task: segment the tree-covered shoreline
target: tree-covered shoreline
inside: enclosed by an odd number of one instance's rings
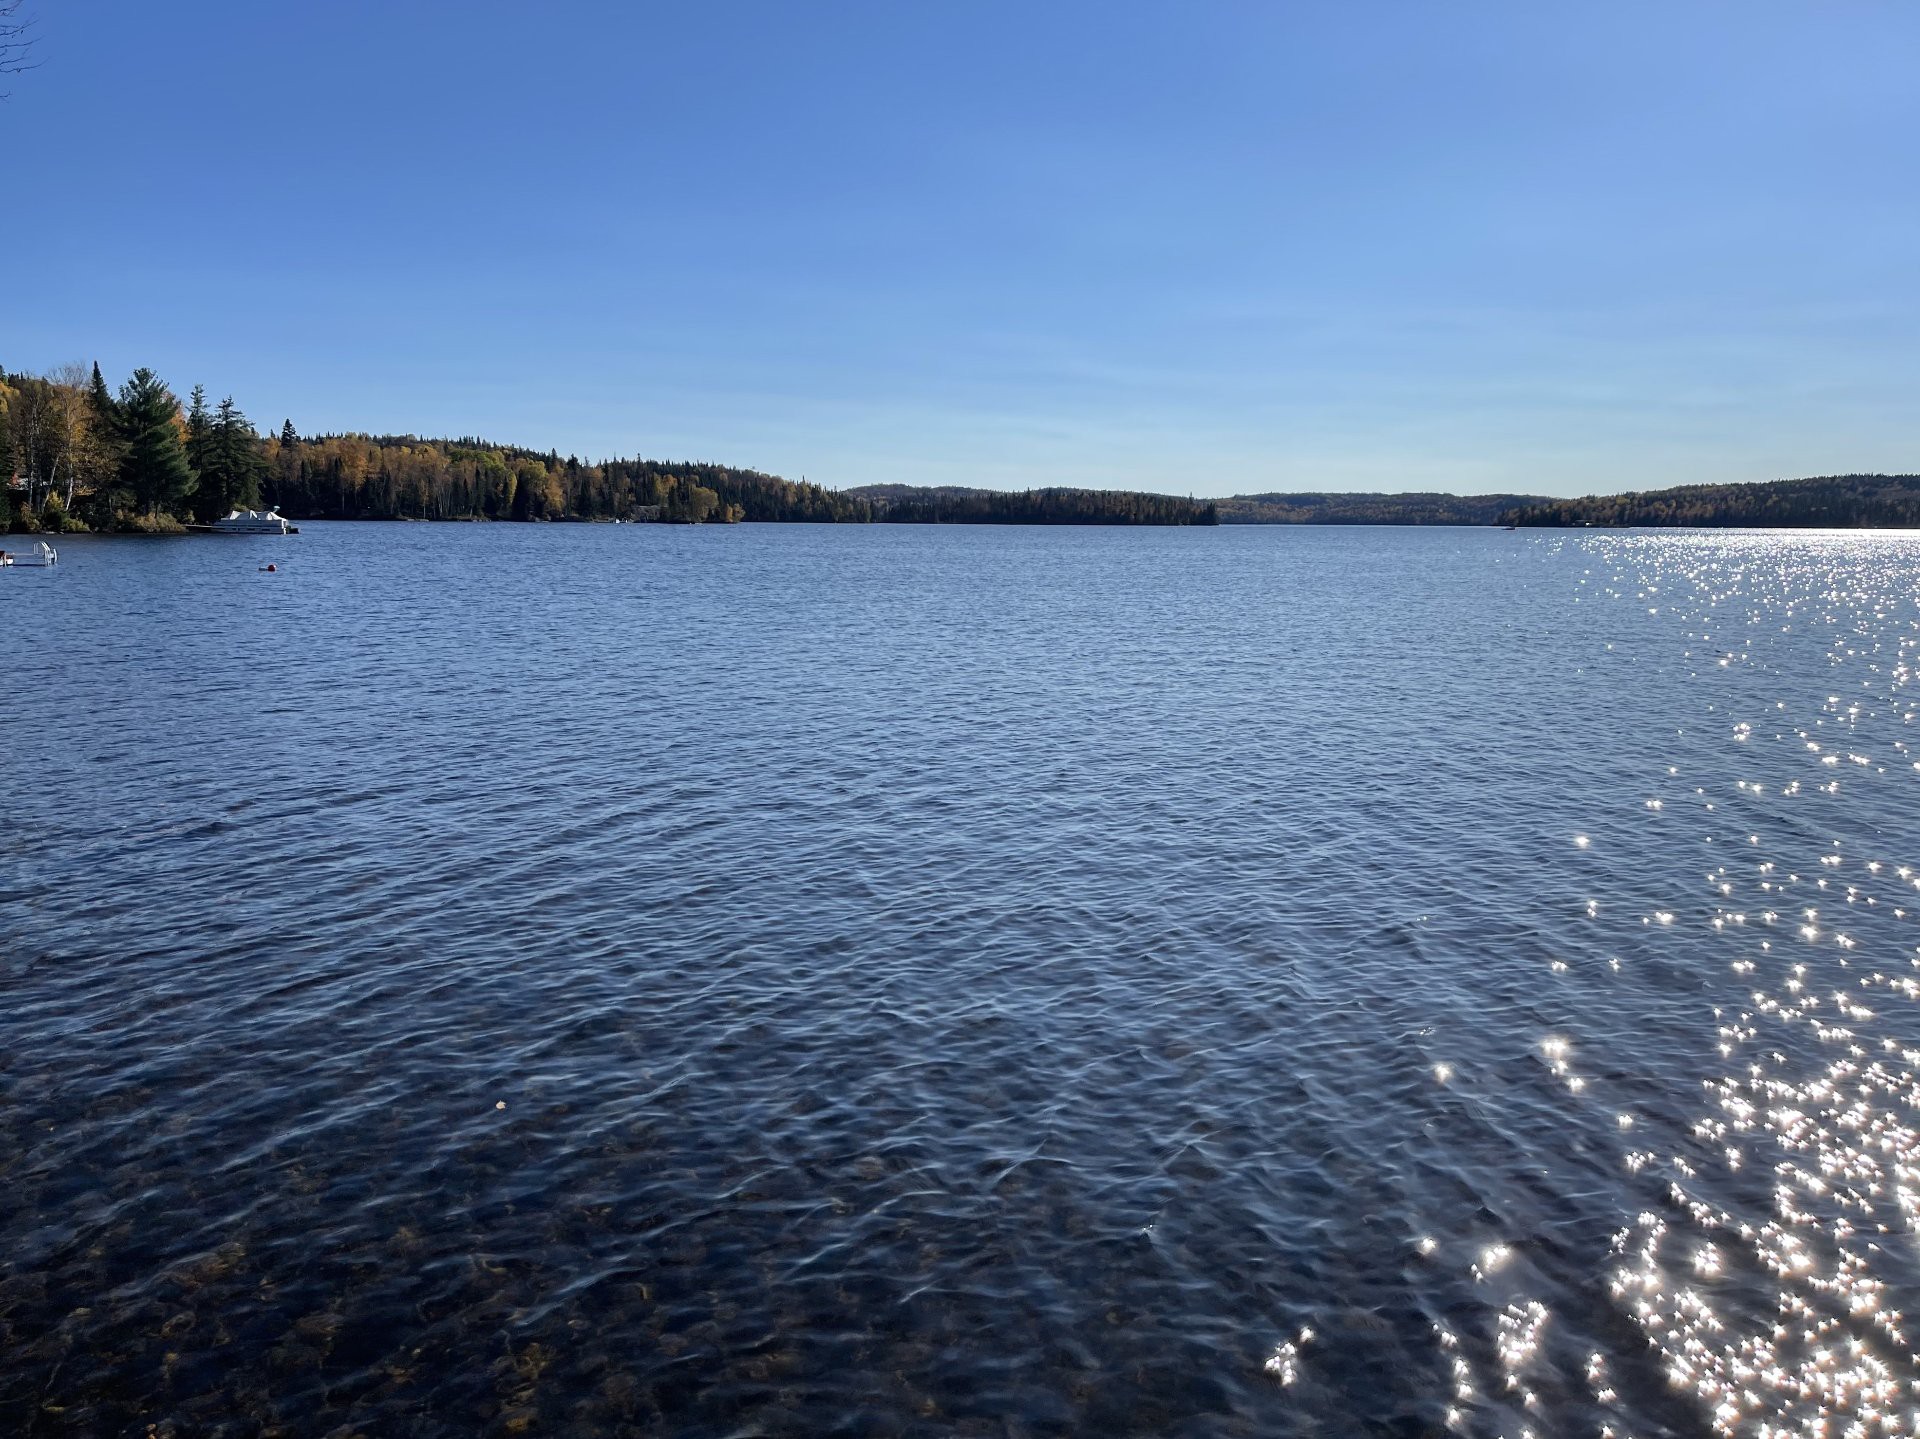
[[[1753,483],[1687,486],[1661,490],[1548,501],[1511,510],[1500,517],[1501,524],[1536,527],[1920,528],[1920,475],[1851,474]]]
[[[1546,497],[1515,494],[1458,495],[1434,492],[1274,492],[1231,496],[1218,502],[1220,523],[1228,525],[1357,525],[1484,526],[1496,523],[1504,513],[1515,508],[1546,502]]]
[[[44,375],[0,372],[0,468],[8,481],[0,491],[0,532],[52,532],[181,533],[189,523],[205,522],[238,507],[259,505],[268,467],[261,439],[230,396],[210,407],[203,388],[195,386],[185,407],[153,370],[138,368],[115,392],[96,365],[68,365]]]
[[[292,520],[587,521],[1188,525],[1216,523],[1214,502],[1133,492],[1054,488],[1017,492],[918,490],[902,495],[831,490],[817,484],[720,464],[624,459],[595,461],[481,440],[347,434],[301,436],[288,419],[275,434],[261,437],[230,397],[212,406],[197,385],[184,405],[152,370],[140,369],[114,392],[95,364],[35,375],[0,372],[0,468],[11,481],[0,493],[0,531],[177,533],[241,507],[274,506]]]
[[[275,506],[291,520],[337,520],[753,522],[1181,526],[1221,524],[1796,527],[1920,528],[1920,476],[1855,474],[1745,484],[1703,485],[1573,499],[1501,494],[1275,492],[1210,500],[1130,491],[1053,487],[1017,491],[882,484],[843,490],[709,461],[594,460],[477,439],[358,434],[299,435],[291,421],[262,437],[230,396],[214,403],[195,385],[184,404],[157,374],[142,367],[113,389],[96,365],[66,365],[46,374],[0,373],[0,533],[86,532],[177,534],[238,508]]]

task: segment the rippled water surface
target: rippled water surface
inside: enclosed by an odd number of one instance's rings
[[[318,526],[288,540],[68,541],[58,570],[0,572],[0,986],[0,1429],[10,1433],[334,1434],[1885,1435],[1920,1430],[1913,1327],[1920,1322],[1920,730],[1908,686],[1920,641],[1920,537],[1735,533],[1563,535],[1468,531]]]

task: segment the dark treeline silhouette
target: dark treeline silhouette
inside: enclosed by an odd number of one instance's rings
[[[1504,512],[1519,507],[1547,502],[1545,497],[1505,494],[1466,496],[1426,492],[1389,494],[1367,493],[1267,493],[1234,496],[1217,502],[1220,524],[1459,525],[1487,525],[1495,523]]]
[[[923,488],[900,485],[866,486],[846,493],[870,505],[875,522],[910,523],[1060,524],[1085,525],[1211,525],[1218,522],[1215,502],[1147,493],[1055,487],[1014,492],[948,487]]]
[[[1515,509],[1500,518],[1503,523],[1530,526],[1616,526],[1920,528],[1920,475],[1844,475],[1755,483],[1689,486],[1663,490],[1565,500],[1547,500]]]

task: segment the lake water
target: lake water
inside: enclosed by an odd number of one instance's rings
[[[1356,530],[313,525],[291,539],[67,540],[57,570],[0,572],[5,794],[0,867],[0,1430],[28,1434],[1417,1435],[1911,1434],[1920,1423],[1913,1340],[1920,1321],[1920,771],[1912,676],[1920,633],[1920,536]]]

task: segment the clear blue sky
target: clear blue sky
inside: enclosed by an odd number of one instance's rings
[[[1603,490],[1920,465],[1920,5],[1841,0],[1555,4],[1417,0],[944,3],[187,3],[27,0],[39,17],[41,68],[7,82],[0,364],[25,369],[96,357],[115,381],[137,364],[235,398],[261,426],[473,434],[581,454],[715,459],[829,483],[1095,484],[1211,494],[1277,489]]]

